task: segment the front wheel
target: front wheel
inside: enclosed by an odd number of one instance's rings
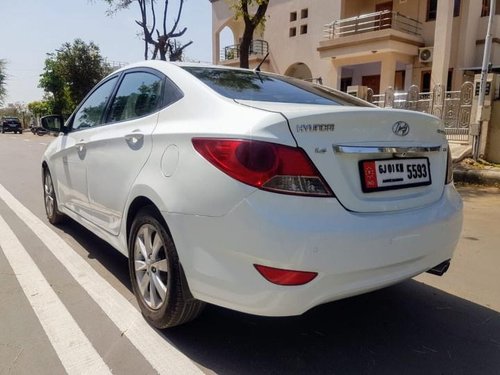
[[[142,313],[148,322],[155,327],[161,329],[172,327],[185,323],[197,317],[204,307],[204,303],[193,298],[190,293],[185,278],[174,244],[170,235],[167,231],[158,213],[152,207],[147,207],[139,211],[132,224],[129,239],[129,267],[132,286]]]
[[[56,198],[52,179],[50,173],[48,169],[44,169],[43,176],[44,202],[47,217],[50,223],[54,225],[58,224],[64,221],[65,215],[61,213],[58,209],[57,199]]]

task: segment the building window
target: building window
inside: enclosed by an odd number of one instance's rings
[[[352,85],[352,77],[344,77],[346,78],[341,78],[340,86],[340,90],[344,92],[347,92],[347,88]]]
[[[430,92],[431,86],[431,71],[422,71],[421,76],[421,92]]]
[[[293,27],[289,29],[289,37],[295,37],[297,33],[296,29],[297,28]]]
[[[488,0],[482,0],[482,4],[481,17],[484,17],[489,16],[490,5],[490,1]]]
[[[437,6],[438,0],[428,0],[427,3],[427,14],[426,21],[431,21],[436,20],[437,14]],[[453,16],[456,17],[460,15],[460,12],[461,0],[455,0],[454,3]]]
[[[301,12],[301,19],[309,18],[308,17],[308,9],[306,8],[307,9],[302,9]]]
[[[305,25],[301,25],[300,28],[300,34],[307,34],[308,30],[308,27],[306,23]]]
[[[297,20],[297,12],[291,12],[290,15],[290,22],[293,22]]]
[[[487,17],[489,16],[490,6],[490,0],[482,0],[482,6],[481,13],[481,17]],[[495,14],[498,15],[500,14],[500,8],[497,4],[497,6],[495,10]],[[498,5],[498,2],[497,3]]]
[[[437,11],[437,0],[428,0],[427,5],[427,15],[426,20],[429,21],[434,20],[436,19]]]
[[[454,3],[454,11],[453,15],[454,17],[458,17],[460,14],[461,0],[455,0]]]
[[[421,92],[430,92],[431,90],[431,79],[432,73],[429,69],[428,71],[422,71],[421,74]],[[451,91],[452,89],[452,83],[453,69],[449,69],[447,77],[446,87],[446,91]]]

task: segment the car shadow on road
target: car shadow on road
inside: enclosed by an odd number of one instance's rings
[[[416,281],[410,280],[386,289],[320,306],[299,317],[268,318],[249,315],[210,305],[198,319],[187,324],[159,332],[173,345],[198,364],[219,374],[450,374],[500,374],[500,313]],[[76,223],[70,221],[59,228],[74,238],[88,253],[87,257],[98,261],[130,290],[127,259],[116,250]]]
[[[130,282],[128,266],[128,259],[106,242],[98,237],[93,233],[68,217],[66,222],[58,226],[59,229],[68,235],[80,245],[86,253],[86,257],[90,259],[94,259],[106,268],[110,272],[125,286],[132,292],[132,287]]]
[[[267,318],[251,316],[212,306],[207,309],[202,316],[192,323],[165,331],[164,335],[185,354],[203,366],[220,374],[439,374],[492,374],[500,372],[500,313],[454,296],[416,281],[411,280],[383,290],[320,306],[301,316],[289,318]]]

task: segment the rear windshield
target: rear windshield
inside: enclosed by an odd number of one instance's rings
[[[231,99],[256,101],[290,103],[304,104],[337,105],[365,106],[369,105],[358,99],[352,98],[344,94],[340,94],[327,88],[304,81],[277,75],[251,71],[200,67],[182,67],[220,94]]]

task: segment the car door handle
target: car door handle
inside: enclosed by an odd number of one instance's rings
[[[140,133],[130,133],[132,134],[125,135],[125,138],[126,142],[132,145],[135,145],[144,139],[144,135]]]

